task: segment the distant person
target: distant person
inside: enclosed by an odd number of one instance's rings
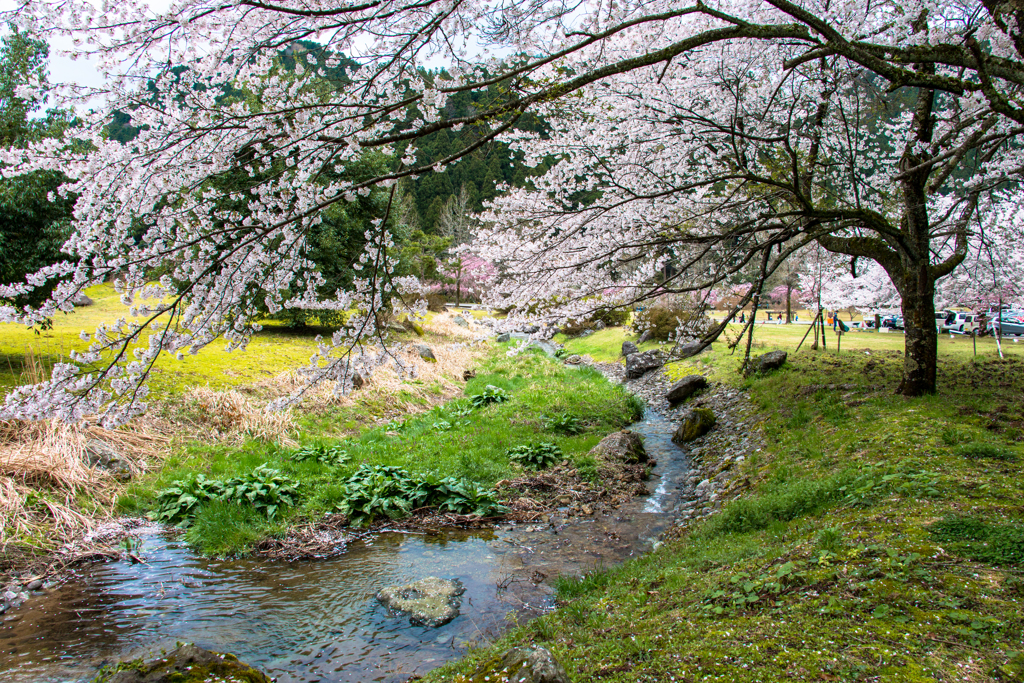
[[[769,311],[768,310],[767,316],[767,320],[770,321],[772,320],[772,313]]]
[[[798,322],[799,320],[799,316],[798,314],[794,314],[793,316],[793,320],[794,322]]]
[[[839,323],[838,312],[837,312],[833,314],[832,319],[832,327],[835,332]]]
[[[743,312],[741,312],[741,316],[739,321],[742,325],[743,324],[745,323],[745,313]]]

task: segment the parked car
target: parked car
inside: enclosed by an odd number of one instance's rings
[[[979,316],[969,311],[950,311],[940,328],[940,332],[945,332],[965,334],[971,334],[976,329]]]
[[[1001,336],[1019,336],[1024,335],[1024,314],[1013,315],[1014,312],[1007,311],[1003,313],[1000,320],[990,320],[987,326],[987,332],[991,334],[1001,334]]]
[[[881,327],[900,330],[904,330],[904,320],[902,316],[891,315],[881,317]]]

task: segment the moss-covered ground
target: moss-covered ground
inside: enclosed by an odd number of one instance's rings
[[[272,377],[305,364],[315,351],[317,335],[330,335],[334,330],[320,327],[291,328],[275,320],[265,320],[262,331],[257,333],[244,351],[227,352],[224,340],[215,341],[196,355],[186,355],[181,361],[165,354],[159,358],[150,377],[151,396],[156,400],[178,395],[196,386],[206,386],[220,390],[243,386]],[[10,324],[0,324],[0,393],[12,387],[46,378],[52,365],[66,358],[71,350],[85,351],[89,343],[80,338],[81,331],[92,333],[101,322],[108,324],[129,314],[112,285],[102,284],[87,289],[86,293],[95,303],[57,316],[49,329],[37,330]],[[451,313],[480,318],[488,312],[480,310],[453,309]],[[431,344],[446,341],[428,328],[424,341]],[[430,321],[434,314],[427,314],[426,321]]]
[[[704,370],[715,380],[744,387],[761,411],[767,447],[743,463],[751,488],[712,517],[670,535],[659,549],[621,567],[559,580],[559,610],[514,629],[502,641],[432,673],[427,681],[465,681],[478,664],[511,645],[533,643],[550,648],[576,681],[1024,681],[1024,511],[1023,507],[1024,361],[1011,341],[1006,361],[979,340],[979,358],[962,351],[971,340],[942,341],[937,395],[912,399],[894,396],[903,357],[877,346],[867,354],[853,351],[887,335],[850,334],[849,352],[801,351],[773,375],[743,380],[736,372],[740,360],[719,348],[695,360],[673,364],[672,375]],[[776,347],[761,335],[762,351]],[[792,350],[792,339],[777,345]]]

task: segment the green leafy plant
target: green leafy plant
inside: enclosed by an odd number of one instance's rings
[[[536,444],[523,445],[512,448],[506,453],[510,459],[529,469],[540,470],[549,467],[563,458],[562,451],[556,444],[549,442],[544,442]]]
[[[504,389],[491,385],[487,385],[481,393],[470,397],[470,401],[475,408],[481,408],[491,404],[507,402],[510,397]]]
[[[558,415],[544,417],[544,425],[548,429],[570,435],[580,434],[584,431],[584,427],[581,421],[574,415],[567,413],[563,413]]]
[[[266,514],[272,520],[283,505],[293,506],[297,501],[298,484],[265,464],[256,468],[252,473],[226,480],[207,479],[202,473],[192,480],[179,480],[157,493],[157,509],[148,514],[150,519],[183,527],[188,526],[201,505],[210,501],[221,501],[250,506]]]
[[[375,465],[363,465],[346,482],[343,501],[339,507],[340,511],[347,515],[354,526],[367,526],[380,516],[396,519],[406,516],[416,509],[423,507],[437,507],[440,511],[485,516],[491,516],[503,513],[506,509],[498,503],[493,493],[467,480],[450,477],[439,481],[413,477],[403,468]]]
[[[341,466],[348,463],[351,459],[346,450],[339,444],[329,445],[320,444],[316,445],[308,445],[300,448],[292,452],[288,457],[293,461],[304,462],[315,461],[328,466],[333,467]]]

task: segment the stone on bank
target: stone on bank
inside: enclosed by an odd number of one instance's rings
[[[455,681],[475,683],[572,683],[564,668],[547,648],[537,647],[519,647],[508,651],[500,658],[496,657],[482,664],[469,678],[459,677]]]
[[[192,644],[185,644],[153,661],[145,662],[141,659],[122,663],[112,667],[105,667],[95,679],[93,683],[202,683],[213,680],[229,683],[271,683],[272,679],[251,666],[240,661],[234,655],[209,651]]]
[[[716,422],[715,414],[711,409],[703,407],[688,410],[682,415],[680,424],[671,440],[676,443],[685,443],[696,439],[705,434],[713,428]]]

